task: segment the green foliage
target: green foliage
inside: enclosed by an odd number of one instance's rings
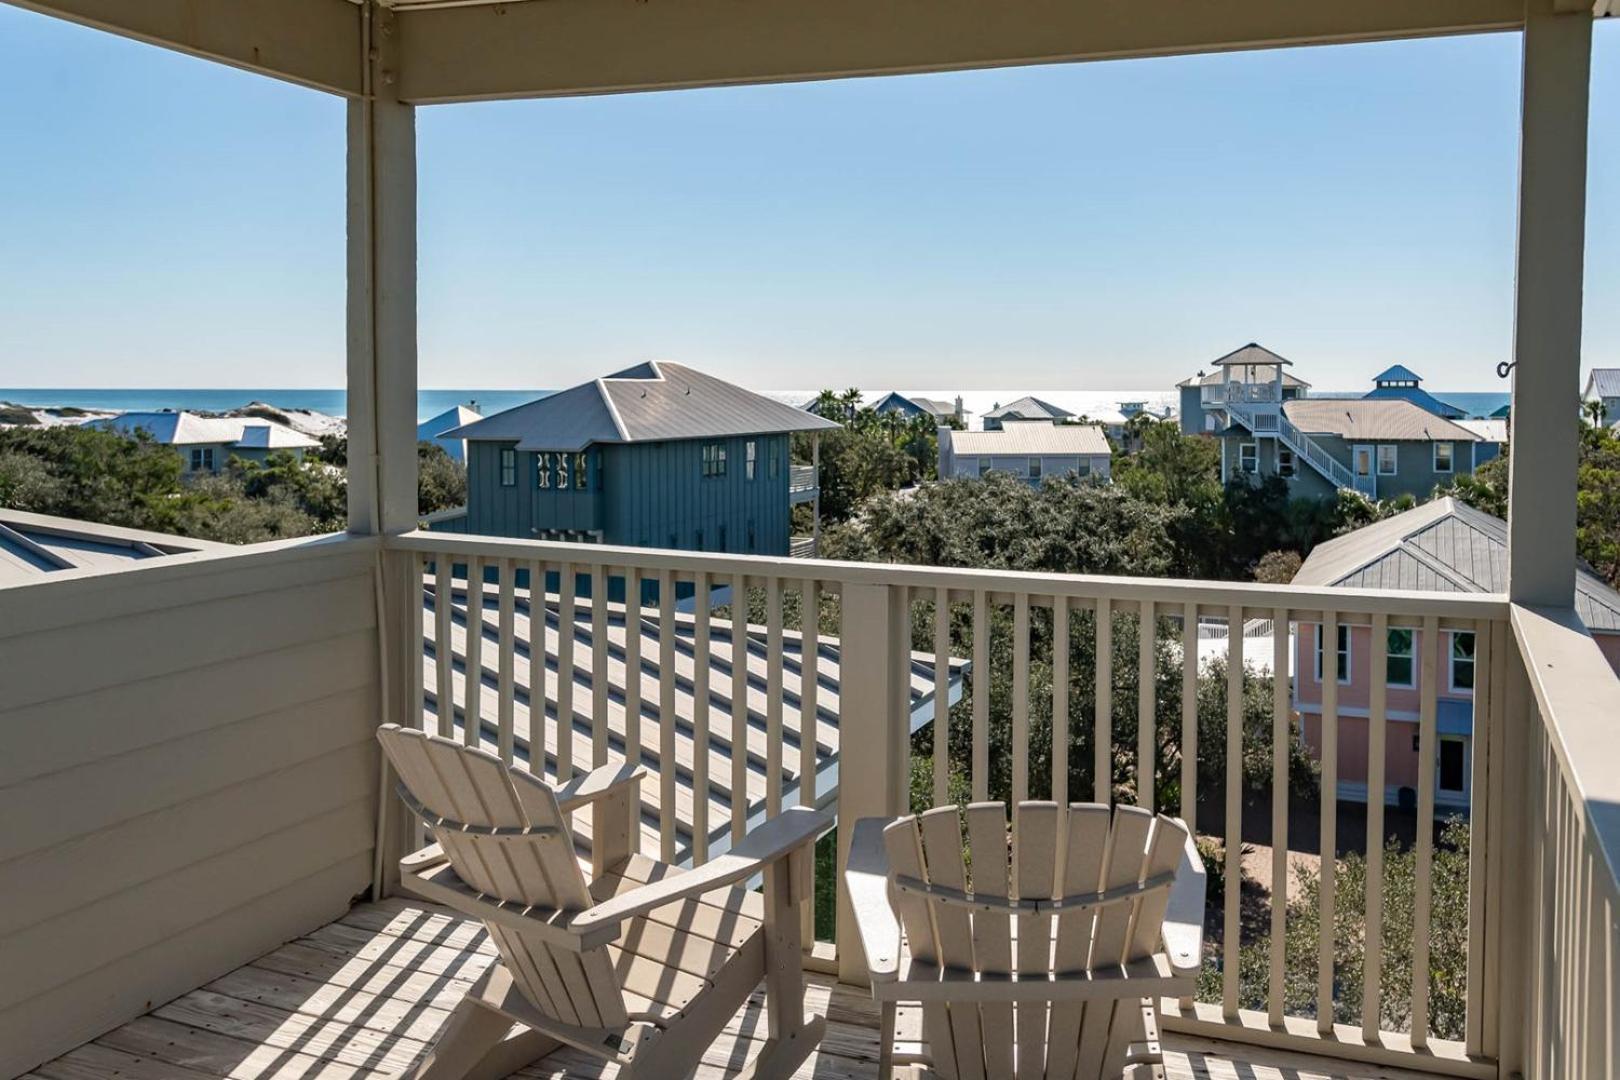
[[[425,515],[443,510],[466,505],[468,494],[468,478],[466,466],[450,457],[444,448],[435,442],[421,440],[418,444],[418,513]]]
[[[813,410],[819,415],[843,424],[842,430],[820,432],[820,458],[821,511],[824,522],[843,522],[855,515],[872,495],[906,486],[937,476],[937,440],[935,419],[927,414],[908,418],[893,412],[881,413],[859,404],[861,391],[852,389],[840,392],[825,389],[818,397]],[[793,458],[806,464],[812,460],[812,434],[803,433],[793,436]]]
[[[143,436],[132,440],[120,434],[81,427],[0,428],[0,453],[8,460],[0,484],[0,499],[16,508],[122,526],[163,530],[173,528],[179,509],[181,462],[177,454]],[[18,456],[30,458],[34,463],[26,466],[17,461]]]
[[[1452,1040],[1463,1039],[1466,1010],[1469,827],[1462,818],[1452,818],[1442,826],[1432,855],[1430,946],[1428,967],[1431,1035]],[[1379,1024],[1386,1031],[1410,1030],[1417,853],[1390,839],[1385,845],[1378,891],[1382,901]],[[1364,854],[1354,853],[1339,857],[1335,874],[1334,943],[1334,1021],[1359,1026],[1366,989],[1366,956],[1368,865]],[[1291,1015],[1315,1017],[1319,965],[1320,877],[1317,869],[1294,865],[1295,896],[1287,902],[1285,948],[1284,1010]],[[1239,1006],[1264,1011],[1268,999],[1269,900],[1252,882],[1244,882],[1246,910],[1242,922],[1246,929],[1239,951]],[[1220,1000],[1220,966],[1211,963],[1200,974],[1200,998]],[[1220,900],[1212,879],[1206,894],[1213,902]],[[1210,942],[1216,956],[1219,942]]]
[[[1181,512],[1177,508],[1157,506],[1117,488],[1074,478],[1052,478],[1037,488],[1005,474],[992,473],[982,478],[947,480],[922,487],[912,494],[872,499],[860,521],[825,534],[826,557],[943,566],[998,568],[1050,572],[1166,576],[1174,571],[1176,555],[1169,536]]]
[[[1153,505],[1115,487],[1074,480],[1049,480],[1037,489],[1011,477],[991,475],[982,479],[942,481],[908,496],[874,499],[859,523],[830,530],[824,539],[828,558],[1069,573],[1162,576],[1171,572],[1176,555],[1168,534],[1180,510]],[[1011,796],[1014,642],[1012,611],[993,604],[988,612],[988,666],[968,676],[968,687],[950,715],[951,790],[963,790],[972,752],[971,682],[982,677],[989,681],[989,797],[1003,800]],[[1067,778],[1071,795],[1084,798],[1095,788],[1096,614],[1079,610],[1071,615],[1064,651],[1069,656]],[[1140,616],[1116,612],[1111,619],[1112,669],[1110,788],[1133,800],[1137,783]],[[1154,624],[1155,786],[1160,805],[1178,805],[1180,800],[1182,668],[1180,623],[1161,618]],[[1051,790],[1054,627],[1049,607],[1030,610],[1028,758],[1032,795],[1042,797]],[[1198,678],[1199,789],[1211,793],[1224,787],[1227,677],[1223,659],[1205,664]],[[1271,777],[1272,679],[1251,671],[1244,677],[1243,706],[1246,784],[1264,786]],[[956,656],[972,656],[974,632],[970,611],[961,605],[951,610],[951,645]],[[933,605],[919,600],[912,612],[913,648],[932,652]],[[1302,747],[1295,745],[1291,757],[1291,780],[1309,784],[1313,769]],[[932,725],[914,739],[914,758],[932,758]],[[928,776],[919,794],[931,792],[931,762],[912,777]]]
[[[1268,553],[1261,558],[1255,568],[1254,578],[1256,582],[1272,584],[1289,584],[1302,566],[1302,557],[1295,551],[1278,550]]]
[[[346,526],[347,480],[340,462],[346,455],[346,441],[330,438],[302,461],[287,451],[272,453],[263,463],[232,457],[219,475],[186,475],[179,454],[144,435],[132,438],[119,433],[75,426],[0,428],[0,505],[46,514],[238,544],[338,531]],[[419,503],[423,513],[466,502],[466,471],[434,443],[419,445]]]

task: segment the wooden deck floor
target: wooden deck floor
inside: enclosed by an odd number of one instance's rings
[[[426,1049],[464,991],[494,958],[481,926],[434,905],[392,900],[354,907],[345,916],[34,1070],[29,1080],[268,1080],[272,1078],[351,1078],[392,1075],[410,1066]],[[828,1038],[796,1076],[802,1080],[869,1080],[876,1076],[876,1013],[868,997],[819,977],[811,985],[811,1006],[829,1015]],[[1223,1044],[1194,1044],[1171,1036],[1168,1040],[1168,1075],[1174,1079],[1311,1080],[1320,1077],[1392,1077],[1388,1071],[1345,1073],[1336,1063],[1238,1050]],[[763,992],[736,1017],[705,1059],[701,1080],[727,1077],[753,1055],[755,1042],[763,1038]],[[517,1076],[553,1078],[594,1078],[614,1072],[587,1056],[565,1048]]]

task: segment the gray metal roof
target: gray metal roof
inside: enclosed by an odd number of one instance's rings
[[[1402,398],[1319,399],[1309,398],[1285,402],[1282,407],[1283,414],[1305,433],[1335,435],[1347,440],[1384,441],[1481,441],[1477,434]]]
[[[1101,426],[1086,424],[1059,424],[1037,421],[1008,421],[1000,431],[941,431],[941,437],[947,439],[956,454],[973,456],[1007,455],[1108,456],[1111,450]]]
[[[1502,593],[1507,589],[1507,528],[1503,520],[1446,496],[1317,546],[1292,580],[1297,585],[1456,592]],[[1576,609],[1590,631],[1598,633],[1620,633],[1620,594],[1583,566],[1576,575]]]
[[[1073,413],[1053,404],[1031,396],[1025,396],[1007,404],[996,408],[984,414],[984,418],[997,419],[1011,418],[1040,419],[1064,419],[1072,417]]]
[[[1620,368],[1595,368],[1589,375],[1586,392],[1586,397],[1620,397]]]
[[[841,425],[682,365],[660,361],[638,365],[443,433],[441,437],[483,441],[516,442],[519,450],[574,452],[596,443],[631,443],[836,429]]]
[[[1291,365],[1292,361],[1286,359],[1252,341],[1213,361],[1212,366],[1229,366]]]
[[[191,551],[224,550],[227,545],[157,533],[0,508],[0,586],[24,582],[67,570],[118,568],[138,561]]]
[[[156,442],[171,445],[198,445],[221,444],[262,449],[279,449],[312,448],[320,445],[319,441],[290,427],[262,417],[205,417],[184,411],[151,411],[147,412],[126,412],[113,417],[87,421],[84,426],[114,431],[133,436],[138,432],[145,432]]]
[[[1396,364],[1388,368],[1384,371],[1374,376],[1375,384],[1385,382],[1408,382],[1417,383],[1422,381],[1421,377],[1404,365]]]

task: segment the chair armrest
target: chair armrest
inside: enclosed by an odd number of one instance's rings
[[[625,763],[601,766],[555,789],[555,794],[560,810],[565,813],[577,810],[618,793],[627,786],[638,787],[646,772],[644,768]]]
[[[589,945],[604,931],[608,941],[616,936],[618,924],[666,905],[747,879],[796,849],[811,842],[834,823],[832,812],[795,806],[751,832],[731,850],[692,870],[639,886],[574,916],[570,925],[574,932],[590,936]]]
[[[1202,963],[1202,943],[1206,897],[1206,874],[1193,837],[1189,831],[1169,895],[1162,933],[1165,948],[1172,966],[1178,974],[1196,972]]]
[[[901,928],[889,900],[889,864],[882,836],[884,828],[894,819],[864,818],[855,822],[844,877],[871,980],[876,983],[897,979],[900,959]]]

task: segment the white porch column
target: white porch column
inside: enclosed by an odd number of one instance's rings
[[[813,555],[819,559],[820,555],[819,539],[821,534],[820,515],[820,461],[819,444],[820,436],[817,432],[812,434],[812,457],[813,477],[815,486],[812,502],[813,524],[812,536],[813,544]]]
[[[1592,27],[1591,5],[1570,0],[1527,0],[1524,36],[1520,182],[1516,283],[1509,524],[1509,593],[1514,602],[1568,607],[1573,603],[1575,572],[1575,507],[1590,55]]]
[[[347,153],[347,280],[348,526],[351,534],[399,534],[417,527],[416,193],[414,109],[396,100],[398,35],[393,12],[368,0],[359,10],[365,37],[363,95],[348,104]],[[420,727],[421,715],[414,715],[422,676],[422,656],[411,654],[410,620],[422,618],[422,592],[414,555],[384,551],[377,560],[379,721]],[[387,896],[398,886],[398,860],[415,846],[419,830],[392,793],[393,777],[379,756],[380,801],[373,887],[375,897]]]
[[[906,639],[906,589],[882,585],[852,584],[841,589],[841,704],[836,868],[841,876],[847,864],[853,827],[859,818],[899,815],[907,809],[906,741],[909,736],[909,715],[901,697],[903,688],[909,688],[909,643]],[[866,984],[868,971],[848,893],[840,879],[836,915],[839,978],[845,983]]]
[[[414,107],[400,104],[396,97],[398,37],[393,11],[367,2],[362,12],[369,26],[367,94],[348,104],[347,201],[348,241],[348,417],[349,531],[357,534],[400,533],[416,528],[416,401],[417,373],[416,312],[416,177]]]

